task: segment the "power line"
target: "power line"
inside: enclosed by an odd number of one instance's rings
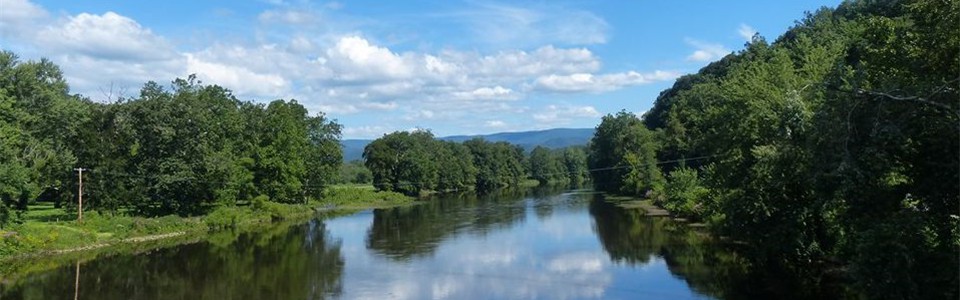
[[[598,168],[583,170],[587,172],[604,171],[622,169],[627,169],[635,167],[639,167],[653,165],[658,165],[681,162],[694,161],[717,157],[727,155],[709,155],[705,156],[702,156],[690,158],[677,159],[673,160],[659,161],[651,163],[641,164],[633,166],[631,165],[623,165],[610,167]],[[547,175],[572,174],[579,172],[556,172],[544,174]]]

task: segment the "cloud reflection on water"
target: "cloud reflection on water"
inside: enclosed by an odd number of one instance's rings
[[[345,251],[346,266],[343,297],[362,299],[533,299],[630,298],[662,292],[664,288],[681,288],[668,292],[671,298],[698,298],[682,281],[671,275],[662,259],[652,257],[644,264],[615,264],[604,250],[592,228],[594,221],[585,211],[588,203],[557,205],[581,196],[565,194],[562,198],[546,200],[548,204],[528,199],[521,205],[509,203],[510,215],[477,217],[477,211],[494,212],[500,204],[482,204],[478,207],[435,208],[425,208],[407,211],[414,217],[431,224],[413,223],[401,212],[356,215],[327,221],[328,227],[334,235],[357,233],[359,225],[388,227],[368,231],[367,241],[344,237],[343,248],[353,250],[368,246],[364,251]],[[377,232],[396,230],[387,225],[402,223],[409,229],[429,231],[425,233],[404,233],[436,244],[426,249],[416,245],[405,245],[410,240],[391,240]],[[406,247],[419,247],[414,256],[396,256],[405,251]],[[466,215],[486,222],[481,224],[461,222]],[[554,209],[536,211],[536,205],[556,205]],[[369,248],[390,244],[390,252]],[[406,218],[402,221],[373,219],[378,218]],[[370,238],[381,239],[376,243],[369,243]],[[656,268],[663,272],[650,272],[649,268]]]

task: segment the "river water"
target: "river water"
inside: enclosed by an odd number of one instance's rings
[[[369,211],[296,225],[273,228],[252,233],[221,234],[207,240],[137,254],[102,257],[32,275],[0,285],[0,299],[235,299],[306,299],[329,298],[360,299],[686,299],[780,298],[796,294],[780,285],[774,289],[749,275],[743,259],[697,230],[662,217],[647,217],[639,210],[621,208],[588,191],[563,191],[541,189],[498,193],[480,197],[472,195],[451,196],[410,207]]]

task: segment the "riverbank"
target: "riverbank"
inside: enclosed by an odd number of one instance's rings
[[[671,217],[671,212],[661,207],[654,204],[653,200],[630,196],[604,194],[604,200],[616,204],[616,205],[625,209],[640,209],[644,211],[647,216],[656,217]]]
[[[616,204],[616,205],[625,209],[639,209],[644,211],[645,215],[652,217],[664,217],[669,218],[675,221],[687,224],[687,226],[697,228],[705,228],[707,224],[694,221],[684,218],[676,217],[674,213],[667,209],[655,204],[653,200],[630,196],[612,195],[606,195],[605,200]]]
[[[31,206],[24,216],[24,222],[0,230],[0,275],[1,279],[24,271],[24,262],[41,258],[81,252],[109,252],[111,248],[120,249],[125,247],[138,249],[137,244],[173,245],[180,241],[196,241],[211,233],[230,230],[247,231],[283,222],[302,222],[321,214],[336,214],[374,208],[383,208],[415,204],[416,199],[397,193],[373,191],[372,187],[352,185],[330,187],[323,200],[304,204],[256,203],[242,206],[220,207],[203,216],[189,217],[172,216],[154,217],[140,217],[126,215],[122,212],[114,214],[102,214],[93,211],[84,213],[83,222],[76,222],[76,215],[70,214],[49,204]],[[28,270],[43,268],[43,266],[29,266]]]

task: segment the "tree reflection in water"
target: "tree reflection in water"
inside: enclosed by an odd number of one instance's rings
[[[3,299],[46,299],[53,295],[72,295],[79,290],[79,299],[320,299],[339,296],[342,292],[342,276],[344,264],[339,241],[332,240],[322,221],[313,221],[306,224],[289,227],[281,227],[263,232],[234,235],[227,233],[217,242],[204,242],[157,250],[143,255],[122,255],[104,259],[97,259],[81,264],[82,272],[77,273],[75,266],[70,265],[40,276],[31,276],[5,288]]]
[[[455,196],[446,196],[442,199],[435,199],[419,205],[389,209],[379,209],[374,211],[373,222],[367,234],[367,248],[391,258],[404,261],[433,254],[440,243],[454,235],[466,233],[482,236],[499,228],[508,228],[514,223],[522,221],[525,216],[524,196],[532,191],[525,189],[505,189],[482,195],[466,193]]]
[[[625,209],[604,200],[602,195],[598,195],[590,204],[589,211],[595,222],[594,229],[604,249],[614,262],[632,265],[648,264],[653,258],[662,258],[673,275],[687,282],[690,288],[702,294],[721,299],[836,299],[850,296],[831,282],[824,282],[816,278],[800,278],[773,270],[759,270],[751,267],[750,259],[738,255],[733,246],[721,243],[704,232],[664,217],[647,217],[642,209]]]

